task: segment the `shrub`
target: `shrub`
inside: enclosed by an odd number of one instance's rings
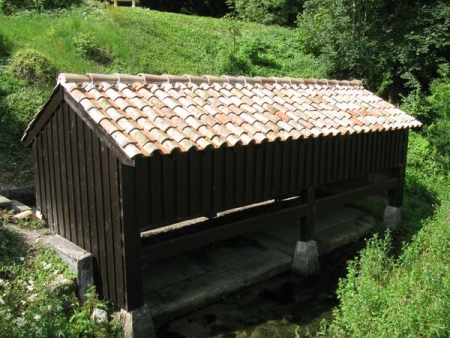
[[[55,78],[55,71],[50,61],[46,56],[35,50],[31,49],[21,49],[13,55],[8,66],[9,73],[16,78],[26,80],[29,84],[40,83],[48,83]]]
[[[88,59],[98,62],[102,64],[108,64],[112,59],[111,54],[108,49],[98,46],[94,40],[94,35],[90,32],[86,32],[84,33],[82,32],[77,35],[72,40],[76,50],[79,55]]]
[[[7,15],[15,14],[17,12],[27,10],[38,10],[40,11],[45,10],[65,8],[69,8],[73,5],[77,5],[82,2],[79,0],[33,0],[29,1],[17,0],[0,0],[0,10],[4,12]]]

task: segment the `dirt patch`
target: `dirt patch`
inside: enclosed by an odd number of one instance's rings
[[[258,285],[250,287],[197,311],[157,326],[156,338],[189,338],[216,337],[224,338],[295,337],[296,333],[301,337],[316,333],[319,328],[321,319],[330,319],[332,315],[332,310],[338,303],[335,293],[339,278],[345,277],[346,272],[347,260],[352,259],[364,245],[364,239],[338,250],[320,259],[321,271],[319,275],[307,278],[288,273],[278,276]]]

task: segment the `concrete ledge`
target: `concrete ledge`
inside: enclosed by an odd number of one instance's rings
[[[0,208],[6,209],[10,209],[12,201],[6,197],[2,195],[0,195]]]
[[[58,255],[76,275],[78,287],[77,290],[78,296],[82,301],[86,300],[85,295],[89,287],[94,284],[93,271],[93,258],[91,254],[68,240],[56,234],[47,240],[47,244],[51,246]]]
[[[11,203],[11,209],[17,212],[18,213],[26,212],[27,211],[31,211],[31,208],[28,206],[16,200],[12,200]]]

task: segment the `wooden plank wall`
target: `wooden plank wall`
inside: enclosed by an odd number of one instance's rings
[[[33,146],[36,162],[37,206],[45,217],[50,227],[57,233],[93,254],[96,262],[98,280],[96,281],[100,294],[122,307],[126,309],[125,278],[122,233],[123,223],[121,211],[121,165],[117,159],[75,112],[71,110],[67,104],[63,103],[37,137]]]
[[[141,230],[146,230],[183,220],[203,216],[213,216],[218,212],[272,199],[281,199],[300,195],[301,190],[312,186],[317,187],[329,183],[363,175],[403,165],[406,148],[405,138],[409,131],[402,130],[379,133],[359,134],[331,137],[324,137],[249,145],[203,151],[193,150],[187,153],[176,153],[169,156],[155,155],[150,158],[141,158],[136,163],[136,182],[139,198],[137,202],[138,223]]]

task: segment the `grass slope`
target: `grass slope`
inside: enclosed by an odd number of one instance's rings
[[[162,74],[223,75],[314,77],[326,77],[326,71],[315,58],[302,54],[296,32],[291,29],[202,17],[191,16],[122,7],[111,7],[91,0],[90,4],[64,10],[41,12],[23,12],[13,16],[6,16],[0,13],[0,119],[0,160],[3,164],[0,169],[0,190],[12,186],[33,184],[33,168],[29,151],[21,146],[19,140],[27,124],[48,98],[58,72],[81,73],[126,73],[130,74],[147,73]],[[38,51],[50,61],[53,75],[50,83],[40,81],[32,83],[14,73],[13,60],[24,49]]]

